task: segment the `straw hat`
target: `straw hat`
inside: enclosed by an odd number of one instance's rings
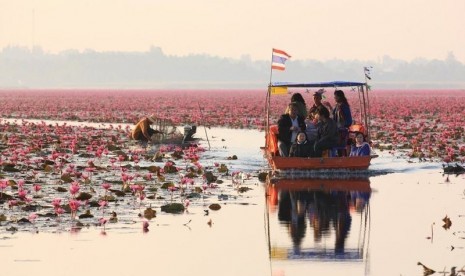
[[[155,113],[153,114],[151,114],[151,115],[146,118],[148,118],[150,122],[155,123],[157,118]]]

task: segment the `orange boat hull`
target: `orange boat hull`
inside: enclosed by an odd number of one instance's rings
[[[288,170],[292,169],[301,170],[311,170],[334,169],[361,170],[367,170],[370,164],[372,156],[341,157],[332,157],[312,158],[290,157],[273,156],[269,151],[265,149],[265,154],[270,166],[274,170]]]

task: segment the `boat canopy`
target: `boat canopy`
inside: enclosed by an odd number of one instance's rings
[[[298,88],[299,87],[304,88],[311,87],[315,88],[334,87],[349,87],[362,86],[367,84],[362,82],[339,81],[332,81],[330,82],[324,82],[306,83],[284,82],[275,82],[271,83],[270,87],[294,87]]]

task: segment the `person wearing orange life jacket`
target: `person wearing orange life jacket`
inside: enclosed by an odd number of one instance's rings
[[[150,126],[156,122],[156,118],[155,113],[151,115],[143,118],[136,124],[131,133],[131,138],[135,140],[146,142],[151,141],[152,137],[152,135],[158,133],[162,133],[161,131],[155,130],[150,127]]]

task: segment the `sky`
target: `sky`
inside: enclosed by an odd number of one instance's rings
[[[323,61],[331,59],[358,60],[378,60],[387,55],[393,58],[410,61],[416,58],[437,59],[443,60],[452,52],[457,60],[465,63],[465,0],[301,0],[92,0],[0,0],[0,49],[10,46],[30,47],[39,45],[45,52],[55,53],[72,49],[80,51],[86,50],[128,52],[147,52],[152,47],[159,47],[167,55],[183,56],[191,54],[202,54],[239,59],[270,60],[272,47],[284,50],[295,59],[314,59]]]

